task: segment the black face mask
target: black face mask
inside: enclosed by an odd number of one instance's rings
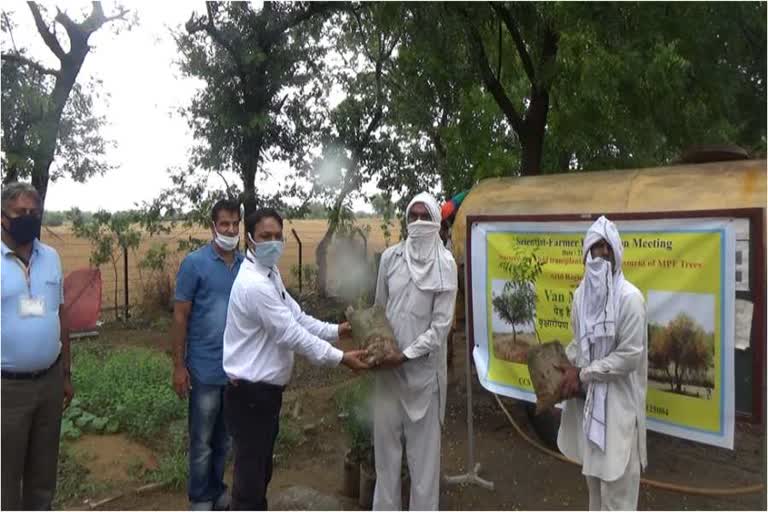
[[[41,218],[35,215],[28,214],[13,218],[5,215],[9,222],[9,228],[7,229],[3,226],[15,242],[19,245],[25,245],[31,242],[39,236],[41,228]]]

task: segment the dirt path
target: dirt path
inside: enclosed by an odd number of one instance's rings
[[[447,510],[526,510],[583,510],[587,504],[587,490],[579,468],[542,454],[516,434],[490,394],[484,391],[475,378],[473,384],[477,460],[482,464],[482,476],[495,482],[496,490],[490,491],[474,486],[442,486],[440,508]],[[290,408],[296,396],[301,396],[301,424],[315,426],[303,442],[285,458],[278,461],[269,491],[272,496],[289,486],[300,485],[314,488],[326,494],[340,495],[342,484],[342,464],[346,443],[341,424],[336,415],[333,393],[339,382],[345,381],[344,374],[334,375],[328,387],[313,387],[304,379],[310,375],[301,369],[297,373],[303,382],[286,395],[286,408]],[[736,449],[732,451],[714,448],[649,432],[649,459],[648,478],[707,488],[730,487],[763,482],[765,478],[764,431],[739,425],[736,434]],[[450,476],[466,471],[466,389],[463,376],[464,359],[456,343],[455,370],[451,374],[443,442],[443,473]],[[765,493],[719,498],[685,495],[643,486],[638,507],[645,510],[764,510],[766,505]],[[108,504],[105,509],[140,510],[182,510],[188,508],[185,492],[158,491],[139,496],[130,495]],[[518,423],[530,429],[523,407],[505,399]],[[352,500],[342,500],[346,509],[358,509]]]

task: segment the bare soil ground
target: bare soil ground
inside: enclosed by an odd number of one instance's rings
[[[497,333],[493,332],[494,355],[498,358],[507,361],[518,363],[526,363],[529,349],[537,343],[537,341],[534,334],[521,333],[516,335],[504,333]]]
[[[578,467],[555,459],[540,452],[516,434],[490,394],[482,389],[475,377],[473,381],[476,458],[482,465],[481,476],[496,483],[493,492],[474,486],[441,486],[440,508],[447,510],[578,510],[587,508],[587,489]],[[271,497],[290,486],[303,485],[338,497],[346,510],[358,510],[355,500],[341,498],[343,457],[347,444],[335,407],[333,394],[339,384],[356,377],[343,369],[316,369],[297,357],[297,366],[285,400],[285,409],[292,410],[296,400],[300,400],[300,423],[305,426],[313,425],[302,443],[277,462],[270,490]],[[750,425],[738,424],[736,434],[736,446],[734,451],[715,448],[649,432],[649,467],[645,477],[705,489],[740,486],[765,482],[765,430]],[[442,470],[445,475],[457,475],[467,470],[466,386],[464,376],[464,339],[457,336],[453,368],[450,372],[447,410],[443,436]],[[138,461],[151,465],[152,459],[144,450],[131,447],[132,441],[114,436],[105,440],[94,440],[87,436],[82,442],[84,464],[92,468],[89,479],[98,478],[108,470],[119,479],[113,488],[102,490],[97,499],[140,486],[143,482],[131,479]],[[766,510],[765,492],[725,497],[710,497],[677,493],[642,486],[639,507],[650,510]],[[131,493],[102,507],[106,510],[185,510],[187,506],[186,492],[161,490],[138,495]],[[165,332],[112,329],[104,334],[104,343],[150,346],[162,351],[168,348]],[[534,433],[522,404],[504,399],[516,421],[530,433]],[[67,503],[64,508],[83,508],[82,503]]]

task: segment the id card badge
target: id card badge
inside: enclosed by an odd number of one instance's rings
[[[44,316],[45,308],[45,301],[43,297],[22,297],[20,300],[20,305],[19,309],[21,317],[40,317]]]

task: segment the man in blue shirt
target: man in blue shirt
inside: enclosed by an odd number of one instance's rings
[[[239,203],[231,200],[220,200],[214,206],[212,212],[212,242],[188,255],[182,262],[177,276],[172,333],[174,361],[173,386],[180,398],[189,397],[189,476],[188,493],[191,510],[225,510],[229,508],[230,497],[223,480],[229,440],[224,423],[223,408],[223,395],[227,381],[223,368],[223,338],[230,292],[243,258],[238,251],[240,214]]]
[[[37,240],[41,225],[42,205],[37,191],[28,183],[12,183],[3,187],[1,198],[2,218],[2,259],[0,264],[2,297],[1,329],[2,377],[1,396],[2,468],[2,510],[50,510],[55,493],[60,430],[63,406],[67,407],[73,395],[70,377],[69,339],[61,308],[63,301],[62,270],[59,257],[55,250]]]

